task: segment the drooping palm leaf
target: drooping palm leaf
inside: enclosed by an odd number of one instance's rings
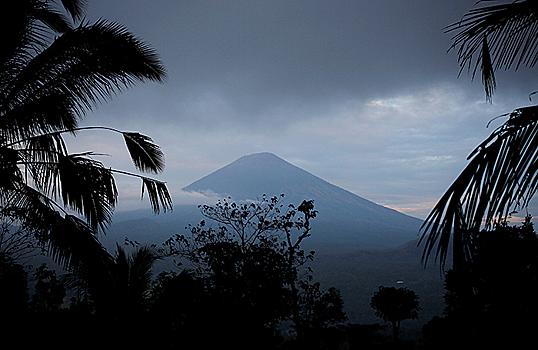
[[[426,261],[437,244],[437,256],[443,263],[446,258],[449,243],[454,231],[459,229],[477,231],[482,227],[489,228],[496,222],[502,221],[514,211],[525,207],[536,192],[538,185],[538,106],[519,108],[509,115],[508,121],[498,128],[470,154],[470,162],[441,198],[427,218],[421,228],[422,236],[420,240],[426,242],[423,258]]]
[[[147,190],[147,192],[151,207],[155,213],[159,213],[161,210],[165,212],[172,209],[172,200],[165,183],[160,181],[144,177],[142,177],[142,197]]]
[[[50,199],[31,187],[17,181],[7,204],[3,200],[0,204],[0,215],[6,215],[10,220],[14,220],[24,229],[29,229],[33,231],[47,253],[51,257],[60,265],[72,273],[79,280],[83,280],[88,284],[99,286],[105,286],[109,289],[100,291],[99,296],[110,290],[112,283],[112,278],[109,267],[113,264],[113,258],[99,242],[96,231],[84,221],[74,216],[67,214],[62,215],[56,210],[55,205]],[[7,191],[1,191],[2,195],[6,195]],[[1,195],[0,199],[5,199]]]
[[[38,191],[22,182],[14,182],[11,190],[1,190],[0,203],[1,215],[16,223],[23,229],[30,230],[35,234],[37,239],[43,244],[49,254],[65,267],[72,266],[74,271],[78,271],[80,263],[73,254],[77,255],[83,254],[75,252],[79,248],[89,252],[94,248],[90,245],[79,245],[76,247],[72,246],[70,242],[78,236],[88,235],[85,239],[95,240],[95,232],[90,226],[76,218],[66,215],[62,216],[58,210],[55,203],[49,198]],[[71,234],[75,235],[75,237],[62,241],[61,236]],[[74,222],[79,229],[78,230],[71,226]]]
[[[474,77],[476,71],[480,68],[486,93],[486,98],[490,101],[495,87],[495,81],[494,72],[499,69],[509,69],[513,67],[517,70],[521,66],[534,67],[538,60],[538,7],[535,1],[529,0],[516,0],[508,3],[489,6],[479,7],[471,10],[464,16],[462,20],[447,27],[448,32],[459,32],[453,36],[453,48],[458,47],[458,58],[461,68],[467,67]],[[478,3],[494,1],[495,0],[483,0]]]
[[[64,205],[84,215],[91,227],[105,229],[110,220],[117,201],[118,194],[114,178],[110,169],[105,168],[101,163],[83,156],[75,155],[60,156],[57,166],[58,182],[58,191],[62,197]]]
[[[135,166],[139,171],[148,172],[159,173],[164,170],[164,155],[159,146],[155,144],[151,138],[140,133],[124,132],[123,134],[126,145]]]
[[[101,244],[97,238],[94,230],[83,221],[76,217],[71,215],[66,215],[63,217],[58,214],[55,221],[49,220],[52,224],[49,231],[43,237],[43,241],[50,256],[52,256],[57,262],[77,275],[83,275],[89,273],[89,270],[98,270],[95,265],[99,265],[102,273],[104,269],[103,266],[106,266],[107,262],[111,260],[111,256]],[[105,274],[101,273],[101,278],[106,278]]]
[[[75,115],[76,108],[72,100],[66,100],[63,95],[57,92],[52,92],[46,96],[37,97],[27,100],[24,104],[13,105],[11,109],[5,112],[0,120],[0,126],[6,139],[12,142],[16,142],[33,137],[37,135],[75,129],[79,121]]]
[[[19,221],[21,226],[26,226],[40,230],[47,230],[47,225],[46,218],[49,217],[49,212],[55,210],[53,201],[38,191],[27,184],[22,177],[12,182],[7,186],[2,186],[0,193],[0,207],[2,210],[2,215],[13,216],[14,220]],[[27,214],[32,212],[32,216]]]
[[[13,183],[18,182],[22,180],[22,174],[17,164],[19,163],[20,155],[18,151],[9,147],[0,144],[0,188],[5,189],[7,191],[13,188]],[[0,192],[0,197],[3,197],[1,190]]]
[[[52,193],[57,181],[57,165],[60,156],[67,156],[67,148],[61,135],[57,133],[46,134],[31,138],[23,142],[24,147],[18,149],[20,156],[22,165],[24,165],[25,170],[30,173],[34,183],[37,188],[44,193],[48,194]]]

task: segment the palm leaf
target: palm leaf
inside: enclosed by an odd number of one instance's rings
[[[20,152],[10,147],[7,147],[3,145],[0,145],[0,196],[4,197],[3,196],[3,190],[13,189],[13,183],[18,182],[22,180],[22,174],[17,164],[20,159]]]
[[[471,155],[470,162],[442,197],[430,213],[421,228],[422,235],[420,241],[426,243],[422,261],[426,261],[437,244],[436,257],[445,262],[451,237],[455,230],[469,230],[475,232],[482,227],[491,228],[493,224],[504,220],[513,212],[526,207],[538,188],[538,106],[517,109],[510,114],[508,121],[493,132]]]
[[[21,157],[21,162],[26,170],[30,173],[36,187],[44,193],[50,194],[55,187],[57,179],[57,165],[61,155],[67,155],[67,149],[63,139],[59,133],[53,133],[30,138],[24,141],[25,146],[19,150]]]
[[[50,128],[57,131],[66,127],[76,127],[76,120],[84,115],[84,111],[90,109],[98,103],[111,98],[115,94],[130,86],[135,82],[149,80],[162,81],[165,75],[164,68],[153,50],[118,25],[102,21],[93,25],[83,26],[64,34],[17,72],[15,76],[5,82],[6,86],[3,88],[2,105],[10,108],[4,114],[32,102],[52,99],[59,104],[52,107],[62,110],[62,125],[50,124]],[[13,124],[22,113],[19,112],[9,119]],[[43,133],[51,130],[42,130]]]
[[[15,220],[19,221],[21,226],[29,228],[35,228],[38,230],[46,230],[47,226],[46,219],[51,211],[53,211],[54,204],[52,200],[27,184],[22,177],[17,181],[12,181],[9,186],[2,186],[0,189],[0,207],[2,210],[2,215],[10,216]],[[27,214],[32,212],[32,216]]]
[[[130,293],[135,300],[140,300],[147,296],[152,280],[152,269],[158,257],[154,249],[148,246],[140,246],[131,255],[130,260],[129,283],[130,289]]]
[[[172,200],[165,183],[150,178],[142,177],[142,197],[147,189],[149,200],[154,213],[158,213],[162,210],[165,212],[172,209]]]
[[[110,267],[112,258],[98,240],[96,232],[92,227],[82,220],[74,216],[66,214],[62,216],[56,209],[55,204],[47,197],[24,183],[19,182],[14,184],[15,190],[9,191],[11,195],[7,203],[2,201],[0,214],[5,217],[18,223],[24,229],[30,229],[45,249],[48,255],[60,265],[72,272],[77,278],[85,280],[89,283],[98,280],[110,287],[110,282],[103,282],[110,278]],[[3,190],[0,199],[4,199],[7,192]]]
[[[164,169],[164,155],[159,146],[154,143],[150,137],[138,133],[124,132],[123,134],[126,145],[135,166],[138,170],[146,172],[161,173]]]
[[[95,229],[99,227],[104,230],[110,221],[117,199],[118,194],[114,178],[110,170],[103,167],[102,163],[79,155],[70,155],[68,156],[60,156],[57,167],[58,175],[58,186],[57,191],[61,195],[64,205],[84,215],[91,227]]]
[[[82,275],[91,269],[96,269],[94,265],[99,262],[100,266],[105,261],[112,259],[106,250],[101,244],[98,239],[93,228],[83,221],[76,217],[71,215],[66,215],[62,217],[56,213],[56,220],[49,220],[52,224],[49,231],[43,237],[49,255],[54,258],[56,262],[78,275]]]
[[[32,6],[32,12],[28,14],[30,17],[43,23],[47,27],[57,33],[63,33],[71,30],[72,26],[67,17],[63,13],[56,9],[51,6],[51,4],[46,1],[36,1],[37,6]]]
[[[62,4],[65,9],[71,16],[74,20],[79,20],[83,17],[85,9],[87,2],[87,0],[61,0]]]
[[[33,51],[44,46],[48,42],[47,30],[51,30],[57,33],[65,33],[73,28],[67,17],[60,11],[54,8],[49,1],[44,0],[22,1],[11,1],[9,5],[2,13],[4,17],[0,19],[0,27],[4,34],[3,49],[0,55],[0,63],[6,64],[8,62],[14,63],[22,57],[28,57],[29,51]],[[80,19],[82,9],[84,5],[83,1],[75,0],[64,0],[64,5],[73,18]]]
[[[490,100],[495,88],[495,81],[494,72],[499,69],[511,69],[514,65],[516,70],[522,65],[533,68],[538,60],[538,8],[533,0],[517,0],[509,3],[475,8],[465,15],[462,20],[447,27],[448,32],[459,31],[453,37],[453,44],[451,49],[458,47],[458,59],[462,68],[467,67],[474,77],[479,67],[482,72],[483,82],[485,87],[487,100]]]
[[[14,142],[34,137],[37,135],[51,133],[68,130],[72,130],[78,125],[77,109],[70,99],[66,99],[63,95],[56,91],[51,93],[46,96],[34,96],[28,99],[23,103],[18,103],[12,104],[10,109],[3,114],[0,120],[0,127],[3,131],[4,137],[9,141]]]

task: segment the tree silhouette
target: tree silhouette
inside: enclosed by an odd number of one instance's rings
[[[71,287],[89,296],[95,306],[96,312],[106,315],[108,318],[125,320],[135,319],[147,310],[150,293],[153,282],[152,276],[154,264],[160,257],[153,246],[136,246],[129,254],[124,247],[117,245],[115,254],[110,256],[110,260],[94,265],[89,265],[84,275],[68,275],[66,279],[70,280]]]
[[[467,327],[467,332],[473,331],[477,340],[489,338],[494,342],[502,340],[522,343],[531,338],[536,322],[533,321],[538,311],[538,304],[535,297],[538,290],[538,238],[531,222],[531,217],[527,217],[526,221],[520,226],[510,226],[505,223],[497,225],[494,230],[471,234],[472,259],[470,264],[462,271],[451,270],[446,273],[445,287],[447,291],[445,297],[447,319]],[[488,335],[497,334],[494,338]]]
[[[307,281],[300,281],[300,310],[301,318],[306,325],[314,332],[318,332],[330,326],[344,322],[347,318],[343,310],[343,302],[340,291],[332,286],[325,292],[320,289],[321,285],[319,282],[311,283]]]
[[[3,221],[13,221],[22,228],[33,232],[59,262],[78,272],[93,259],[111,260],[96,238],[98,230],[104,230],[110,221],[118,196],[113,173],[127,174],[139,177],[155,212],[171,209],[171,198],[164,183],[145,176],[108,168],[93,158],[99,155],[93,152],[70,154],[63,139],[65,133],[75,135],[79,132],[97,127],[79,127],[79,123],[91,108],[140,81],[163,81],[166,71],[153,49],[136,38],[120,25],[102,20],[92,24],[83,21],[85,0],[63,0],[62,4],[69,18],[51,0],[23,0],[10,3],[10,9],[2,12],[1,28],[5,39],[0,59],[0,212]],[[133,132],[124,132],[110,128],[98,127],[122,135],[135,167],[142,172],[160,173],[164,166],[163,154],[148,136]],[[69,214],[71,209],[85,218]]]
[[[200,206],[201,213],[213,222],[217,222],[218,226],[214,227],[205,221],[196,226],[190,226],[190,236],[175,235],[166,244],[170,250],[166,254],[184,257],[196,268],[198,275],[209,276],[212,285],[223,295],[231,293],[234,298],[238,296],[237,292],[241,290],[241,300],[246,301],[252,297],[250,309],[255,310],[255,305],[260,302],[272,304],[263,306],[271,321],[265,320],[262,324],[278,323],[281,318],[287,315],[289,304],[286,299],[293,298],[289,291],[284,293],[285,287],[297,289],[296,284],[300,274],[299,269],[313,256],[300,250],[299,243],[310,234],[310,228],[306,228],[304,214],[294,207],[284,208],[281,202],[282,196],[269,198],[265,195],[258,202],[246,203],[236,203],[231,198],[219,200],[215,206],[204,205]],[[308,220],[314,212],[313,207],[307,211]]]
[[[30,301],[30,308],[36,312],[56,312],[61,308],[66,294],[65,286],[60,282],[56,276],[56,272],[48,268],[46,264],[43,264],[37,268],[34,274],[34,278],[36,279],[35,292]]]
[[[454,248],[454,264],[457,269],[470,258],[468,235],[472,232],[477,232],[483,227],[490,230],[495,223],[505,220],[511,213],[527,206],[537,189],[538,179],[538,106],[532,106],[517,109],[508,115],[508,120],[498,128],[469,155],[469,163],[441,198],[430,213],[421,228],[422,236],[420,242],[425,242],[423,261],[427,260],[437,244],[436,256],[444,264],[452,237]],[[473,73],[478,69],[482,70],[483,79],[486,89],[486,98],[491,99],[495,86],[494,71],[499,68],[510,69],[515,63],[515,70],[521,65],[533,67],[538,59],[538,40],[536,42],[538,17],[536,4],[532,1],[514,1],[509,3],[477,8],[470,11],[461,21],[448,27],[448,31],[460,31],[454,37],[454,47],[459,46],[459,58],[461,66],[470,65],[475,56],[476,61]]]
[[[343,304],[339,291],[333,288],[326,292],[321,291],[319,283],[311,283],[311,271],[305,264],[313,258],[313,252],[307,253],[301,248],[301,244],[311,233],[311,220],[316,216],[313,201],[303,201],[297,208],[291,204],[285,208],[282,203],[283,195],[270,198],[264,195],[258,202],[236,203],[231,198],[219,200],[215,206],[204,205],[199,208],[207,219],[195,226],[189,226],[190,235],[176,235],[166,242],[166,255],[174,256],[192,269],[194,276],[204,280],[208,297],[206,305],[213,305],[211,313],[221,320],[220,325],[215,329],[226,330],[225,334],[234,334],[239,324],[244,331],[242,337],[247,338],[246,334],[255,335],[261,339],[271,339],[281,321],[291,320],[299,338],[303,338],[308,330],[314,329],[318,331],[343,321],[346,317],[342,310]]]
[[[414,291],[404,288],[386,287],[380,286],[378,290],[372,296],[370,305],[374,310],[376,315],[385,321],[392,323],[393,333],[393,339],[397,340],[400,332],[401,322],[402,320],[411,319],[417,319],[420,310],[419,303],[419,298]]]
[[[502,345],[512,348],[523,347],[534,339],[535,320],[538,309],[536,294],[538,290],[538,239],[529,215],[522,225],[499,224],[492,230],[484,230],[469,235],[469,245],[472,258],[463,268],[448,270],[445,275],[445,303],[444,318],[434,318],[423,331],[424,338],[434,348],[441,346],[448,348],[464,344],[470,347],[490,347]]]

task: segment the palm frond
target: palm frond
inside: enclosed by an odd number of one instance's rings
[[[57,33],[63,33],[68,31],[72,29],[72,26],[67,17],[63,13],[51,6],[51,4],[47,1],[35,1],[36,5],[32,7],[33,12],[29,15],[36,20],[40,21],[48,28],[49,28]]]
[[[154,249],[149,246],[140,246],[132,254],[130,260],[129,283],[130,291],[134,298],[138,299],[143,298],[147,295],[152,279],[152,269],[155,263],[159,259]]]
[[[481,56],[481,62],[482,82],[484,86],[487,100],[491,102],[492,97],[496,88],[496,81],[492,62],[486,36],[484,36],[483,41]]]
[[[15,142],[33,137],[37,135],[62,131],[69,131],[75,129],[78,123],[77,108],[70,99],[66,99],[57,90],[45,96],[34,96],[30,97],[23,103],[10,104],[10,109],[5,112],[0,120],[0,127],[3,131],[4,137],[11,142]]]
[[[126,146],[131,156],[133,162],[136,168],[141,171],[146,172],[161,173],[164,169],[164,155],[159,146],[155,144],[150,137],[138,133],[128,132],[124,132],[123,134]]]
[[[9,85],[5,87],[2,105],[7,109],[6,113],[30,102],[52,98],[61,103],[53,108],[66,109],[61,115],[74,119],[68,123],[64,121],[63,124],[76,126],[76,119],[82,117],[85,111],[99,103],[111,98],[114,94],[132,85],[137,81],[153,80],[161,82],[166,74],[162,64],[153,50],[124,29],[118,25],[101,21],[92,25],[82,26],[64,34],[22,68],[15,77],[7,82]]]
[[[57,166],[60,156],[67,156],[67,149],[63,139],[59,133],[46,134],[24,140],[25,146],[19,149],[21,157],[21,164],[23,164],[26,171],[30,173],[34,183],[37,188],[44,193],[48,194],[52,192],[56,184],[58,175]]]
[[[24,1],[14,1],[9,4],[9,9],[5,9],[2,13],[4,17],[0,22],[6,39],[8,42],[6,54],[13,53],[10,49],[14,47],[12,44],[26,46],[34,49],[45,44],[46,31],[51,30],[57,33],[63,33],[73,28],[66,16],[52,5],[51,1],[43,0],[26,0]],[[76,0],[65,0],[66,3],[70,2],[74,4],[68,7],[76,11],[81,8],[80,1]]]
[[[99,227],[104,230],[111,219],[112,213],[116,204],[118,194],[114,178],[111,171],[103,167],[102,163],[79,155],[70,155],[68,156],[60,156],[57,166],[58,184],[57,192],[61,195],[64,205],[84,215],[91,227],[96,229]]]
[[[442,197],[430,213],[421,228],[422,235],[420,241],[426,243],[422,261],[426,261],[437,244],[436,258],[445,261],[451,236],[455,230],[462,227],[466,230],[477,231],[482,227],[489,228],[494,224],[505,219],[513,212],[525,207],[538,189],[538,106],[519,108],[511,113],[508,121],[497,129],[480,145],[471,154],[470,162]]]
[[[112,171],[90,157],[95,153],[69,154],[62,136],[64,132],[76,133],[80,121],[87,111],[137,82],[150,81],[162,82],[166,75],[164,67],[153,49],[119,25],[101,20],[94,24],[84,23],[75,28],[75,24],[82,19],[86,0],[60,0],[65,12],[58,9],[58,2],[49,0],[26,0],[12,2],[9,10],[0,14],[0,28],[5,38],[0,56],[0,219],[14,220],[23,227],[34,232],[56,260],[62,264],[87,273],[86,278],[98,287],[101,278],[107,278],[102,295],[114,284],[110,271],[113,261],[97,240],[97,231],[105,229],[110,220],[118,195]],[[164,158],[160,149],[149,137],[136,133],[124,133],[127,146],[137,170],[159,173],[164,169]],[[147,189],[154,212],[171,209],[172,202],[165,183],[143,177],[143,191]],[[66,213],[70,208],[85,218],[80,219]]]
[[[490,101],[495,87],[494,72],[499,69],[511,69],[514,65],[516,70],[522,65],[533,68],[538,60],[538,8],[535,2],[530,0],[517,0],[508,3],[471,9],[462,20],[447,27],[447,32],[459,31],[453,37],[453,44],[450,49],[458,47],[458,58],[461,68],[467,67],[474,77],[479,67],[482,72],[483,82],[486,92],[486,96]]]
[[[43,134],[20,141],[26,145],[21,150],[28,154],[27,158],[29,162],[56,162],[58,159],[58,155],[67,155],[67,148],[63,139],[60,133],[51,133],[49,134]]]
[[[63,6],[75,21],[79,20],[83,17],[86,5],[87,5],[87,0],[61,0]]]
[[[17,181],[13,181],[7,186],[2,186],[0,192],[0,207],[3,215],[10,217],[20,222],[20,226],[27,228],[34,228],[37,230],[47,230],[47,218],[50,212],[54,210],[54,202],[37,190],[29,186],[22,178]],[[32,212],[32,216],[27,214]]]
[[[110,267],[113,259],[99,241],[97,237],[97,231],[84,221],[74,216],[68,214],[60,215],[55,205],[49,198],[21,182],[13,184],[17,188],[11,191],[11,195],[7,202],[0,203],[2,220],[8,219],[19,224],[22,228],[31,230],[50,257],[54,259],[57,263],[70,271],[79,279],[83,279],[92,284],[99,280],[101,285],[111,286],[111,282],[104,282],[110,279]],[[0,200],[8,193],[2,190]]]
[[[1,74],[0,84],[2,84],[2,91],[6,80],[15,72],[22,67],[29,57],[28,50],[33,44],[33,22],[31,14],[34,9],[31,3],[27,1],[14,1],[10,6],[9,11],[5,10],[0,13],[0,29],[4,37],[2,45],[2,50],[0,50],[0,76]]]
[[[2,196],[2,191],[12,189],[13,187],[13,183],[18,182],[22,180],[22,174],[17,164],[20,159],[20,153],[16,150],[5,146],[0,144],[0,196]]]
[[[96,231],[84,221],[72,215],[66,215],[63,217],[57,214],[56,220],[48,220],[53,223],[45,236],[43,236],[47,251],[55,260],[59,264],[69,269],[76,274],[83,274],[98,262],[100,265],[107,261],[111,260],[111,256],[101,244],[97,238]]]
[[[146,177],[142,177],[142,198],[146,190],[147,190],[148,195],[151,207],[156,214],[161,212],[161,210],[165,212],[172,209],[172,199],[168,190],[165,183],[163,182],[152,179]]]

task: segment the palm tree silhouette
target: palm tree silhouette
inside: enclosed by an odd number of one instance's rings
[[[16,220],[21,227],[32,230],[59,262],[78,272],[98,260],[105,265],[111,258],[95,236],[109,224],[118,196],[114,174],[121,173],[140,177],[144,194],[146,190],[154,212],[172,209],[172,202],[165,183],[145,176],[108,168],[92,157],[97,154],[90,152],[70,155],[62,136],[67,133],[75,135],[79,132],[97,127],[79,127],[79,123],[92,108],[138,82],[150,81],[163,82],[166,75],[165,69],[154,50],[118,24],[101,20],[92,24],[81,21],[84,11],[85,0],[61,0],[67,16],[49,0],[21,0],[10,3],[10,9],[2,12],[0,26],[5,39],[0,56],[0,215],[10,221]],[[159,147],[147,136],[134,132],[124,132],[110,128],[99,127],[122,135],[135,166],[140,172],[161,173],[164,167],[164,157]],[[82,215],[83,219],[71,214],[70,210]]]
[[[105,264],[92,266],[94,270],[78,282],[83,284],[88,290],[96,303],[97,310],[105,313],[114,317],[127,318],[132,315],[142,312],[149,294],[152,281],[152,270],[155,262],[160,258],[155,249],[150,246],[138,246],[131,253],[127,253],[122,246],[118,245],[117,246],[115,255]]]
[[[423,258],[425,263],[437,244],[436,256],[444,264],[452,238],[454,246],[454,266],[461,264],[470,258],[467,231],[478,231],[481,227],[490,228],[497,222],[505,220],[512,212],[525,207],[536,192],[538,184],[538,105],[518,109],[507,115],[508,120],[499,127],[469,155],[469,163],[441,198],[426,219],[421,228],[422,235],[420,241],[425,243]],[[538,60],[538,10],[535,1],[517,0],[509,3],[476,8],[465,15],[461,21],[448,27],[449,32],[460,30],[453,38],[454,42],[452,48],[459,46],[458,55],[461,68],[467,67],[472,70],[473,78],[477,70],[481,70],[486,97],[490,102],[496,86],[494,72],[498,69],[517,69],[522,65],[533,68]]]

